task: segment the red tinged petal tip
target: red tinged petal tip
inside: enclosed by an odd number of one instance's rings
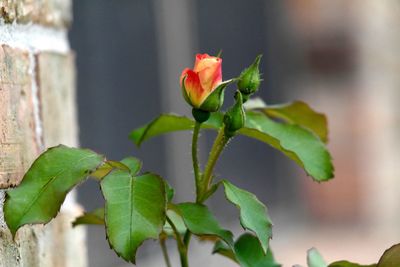
[[[185,68],[182,72],[182,73],[180,77],[180,81],[179,79],[180,83],[180,86],[182,86],[182,82],[184,78],[187,74],[188,70],[189,71],[191,70],[189,68]]]
[[[221,67],[222,61],[222,59],[217,57],[210,56],[207,54],[197,54],[195,64],[193,69],[195,72],[199,72],[208,67],[216,65],[219,67]]]
[[[185,89],[189,98],[194,106],[199,107],[203,101],[204,100],[205,90],[202,88],[198,74],[193,71],[189,69],[185,72],[186,77],[185,82]]]
[[[209,58],[212,57],[208,54],[207,53],[203,54],[196,54],[196,60],[201,60],[205,58]]]

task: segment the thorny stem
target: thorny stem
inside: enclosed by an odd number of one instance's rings
[[[189,267],[187,253],[187,248],[184,243],[183,244],[182,238],[179,232],[174,224],[171,219],[167,216],[166,219],[167,221],[170,225],[176,237],[179,254],[180,255],[181,267]]]
[[[226,137],[224,127],[219,130],[219,131],[212,148],[210,152],[209,158],[207,163],[205,169],[202,179],[201,190],[201,194],[199,199],[198,200],[200,203],[204,201],[205,201],[207,192],[209,191],[211,183],[212,183],[213,175],[213,171],[218,159],[229,140],[231,138],[227,136]]]
[[[209,158],[205,168],[204,174],[201,176],[198,157],[198,140],[199,132],[201,127],[201,123],[196,122],[193,132],[192,143],[192,158],[196,189],[196,202],[200,203],[204,202],[207,198],[207,194],[210,189],[210,186],[212,182],[212,174],[217,161],[223,150],[231,137],[226,136],[224,127],[220,129],[218,134],[215,140],[212,148],[210,152]],[[181,262],[181,267],[188,267],[188,259],[187,255],[190,241],[191,237],[191,232],[187,230],[184,236],[183,241],[180,234],[171,220],[167,216],[167,221],[171,226],[176,236]]]
[[[199,196],[200,192],[199,193],[200,187],[200,172],[198,156],[198,138],[201,125],[202,124],[196,121],[195,126],[193,131],[192,144],[192,156],[193,168],[195,177],[196,193],[197,197]]]

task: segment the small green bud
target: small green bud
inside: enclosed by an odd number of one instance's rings
[[[260,85],[261,81],[260,77],[259,66],[262,55],[258,55],[253,63],[241,73],[238,79],[238,88],[242,94],[247,96],[247,100],[249,96],[249,95],[254,94],[258,89]]]
[[[197,122],[202,123],[208,120],[211,114],[210,112],[206,111],[205,111],[198,109],[193,108],[192,110],[192,114],[195,119]]]
[[[243,97],[240,91],[237,91],[235,94],[236,103],[228,110],[224,116],[225,132],[225,134],[229,137],[233,136],[237,130],[242,129],[240,128],[244,127],[246,117],[245,116],[245,112],[243,106]]]

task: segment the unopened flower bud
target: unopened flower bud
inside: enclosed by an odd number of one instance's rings
[[[245,116],[245,112],[243,106],[243,97],[240,91],[237,91],[235,95],[236,102],[226,113],[224,117],[225,130],[225,134],[228,136],[233,136],[237,130],[242,129],[240,128],[244,127],[246,117]]]
[[[210,112],[216,112],[221,108],[224,98],[224,91],[227,86],[233,80],[222,81],[222,58],[210,56],[207,54],[198,54],[196,57],[195,65],[193,69],[187,68],[183,70],[180,81],[184,98],[194,109]]]
[[[238,88],[243,95],[248,99],[249,96],[257,91],[260,85],[261,81],[259,69],[259,66],[262,55],[258,55],[253,63],[241,73],[238,79]]]

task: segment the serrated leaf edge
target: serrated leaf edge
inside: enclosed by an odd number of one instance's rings
[[[60,201],[59,207],[54,217],[52,217],[49,221],[45,222],[40,221],[36,221],[29,223],[20,224],[15,230],[15,231],[11,229],[7,221],[6,216],[5,219],[6,224],[12,235],[13,240],[15,240],[16,236],[17,233],[20,228],[26,225],[32,225],[39,224],[46,225],[51,222],[51,220],[57,217],[60,212],[61,206],[69,192],[71,192],[74,187],[78,186],[87,180],[91,173],[93,172],[100,167],[104,163],[106,159],[104,155],[99,154],[94,151],[90,149],[83,149],[79,148],[82,150],[89,151],[103,158],[102,162],[98,164],[96,168],[92,170],[88,170],[86,177],[82,179],[79,183],[75,184],[70,190],[66,191],[64,198]],[[10,197],[7,189],[5,196],[3,211],[7,209],[6,207],[9,199]],[[63,147],[70,148],[70,147],[60,144],[60,145],[48,148],[47,150],[42,153],[43,154],[48,152],[48,151]],[[39,159],[39,157],[35,159],[35,160],[31,165],[29,169],[33,167],[37,162]],[[9,189],[17,188],[19,186],[15,186],[15,187]],[[26,174],[26,173],[21,181],[23,180]],[[49,184],[48,182],[46,185]],[[23,213],[26,214],[26,212]]]

